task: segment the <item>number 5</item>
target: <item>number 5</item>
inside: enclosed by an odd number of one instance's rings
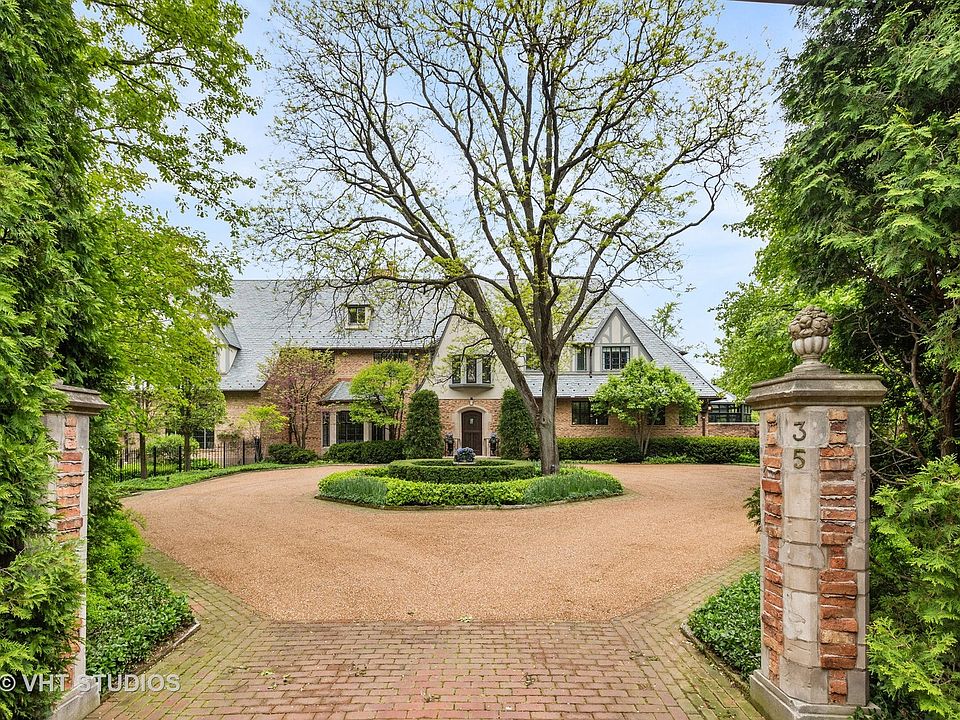
[[[795,449],[793,456],[793,465],[795,469],[802,469],[805,465],[805,449]]]

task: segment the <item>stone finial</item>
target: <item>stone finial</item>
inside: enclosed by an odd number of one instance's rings
[[[803,365],[819,365],[821,356],[828,350],[834,318],[817,306],[810,305],[804,308],[790,324],[789,331],[792,341],[792,349],[803,361]]]

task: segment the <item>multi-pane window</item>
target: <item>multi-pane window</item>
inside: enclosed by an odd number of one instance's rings
[[[371,426],[371,439],[375,441],[381,441],[386,439],[384,426],[376,425],[375,424]]]
[[[492,360],[488,357],[473,357],[453,356],[451,360],[451,385],[492,385]]]
[[[209,450],[214,448],[215,442],[214,430],[210,429],[197,429],[192,434],[192,439],[196,448],[204,450]]]
[[[363,423],[351,420],[349,410],[337,411],[337,442],[363,442],[364,428]]]
[[[590,347],[586,345],[579,345],[574,347],[574,371],[584,372],[588,370],[589,355]]]
[[[712,404],[710,408],[708,418],[710,423],[729,423],[752,422],[752,409],[749,405],[734,403],[722,402]]]
[[[379,351],[374,353],[373,357],[375,363],[390,361],[406,362],[408,358],[408,353],[405,351]]]
[[[666,425],[666,415],[665,408],[660,407],[651,412],[648,417],[648,422],[652,425]]]
[[[602,349],[602,355],[603,369],[610,371],[622,370],[630,360],[630,346],[604,346]]]
[[[322,444],[325,448],[330,446],[330,412],[322,412]]]
[[[594,411],[589,400],[576,400],[572,402],[572,425],[608,425],[608,416],[604,413],[598,413]]]
[[[347,322],[349,327],[367,327],[369,320],[369,308],[365,305],[347,305]]]

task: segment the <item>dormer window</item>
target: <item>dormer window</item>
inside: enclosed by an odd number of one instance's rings
[[[623,369],[630,360],[630,346],[603,346],[602,351],[603,371],[618,371]]]
[[[586,372],[589,368],[589,362],[590,346],[586,345],[579,345],[574,347],[574,354],[573,371]]]
[[[369,326],[370,312],[369,306],[365,305],[347,305],[347,327],[352,328],[366,328]]]

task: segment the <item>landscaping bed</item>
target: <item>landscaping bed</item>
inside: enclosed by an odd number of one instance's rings
[[[578,468],[562,468],[556,475],[540,476],[538,467],[531,463],[502,460],[484,460],[466,466],[443,460],[411,460],[394,462],[385,467],[351,470],[330,474],[321,480],[318,487],[318,498],[378,507],[438,506],[490,506],[533,505],[551,502],[613,496],[622,494],[623,488],[619,481],[606,473]]]

